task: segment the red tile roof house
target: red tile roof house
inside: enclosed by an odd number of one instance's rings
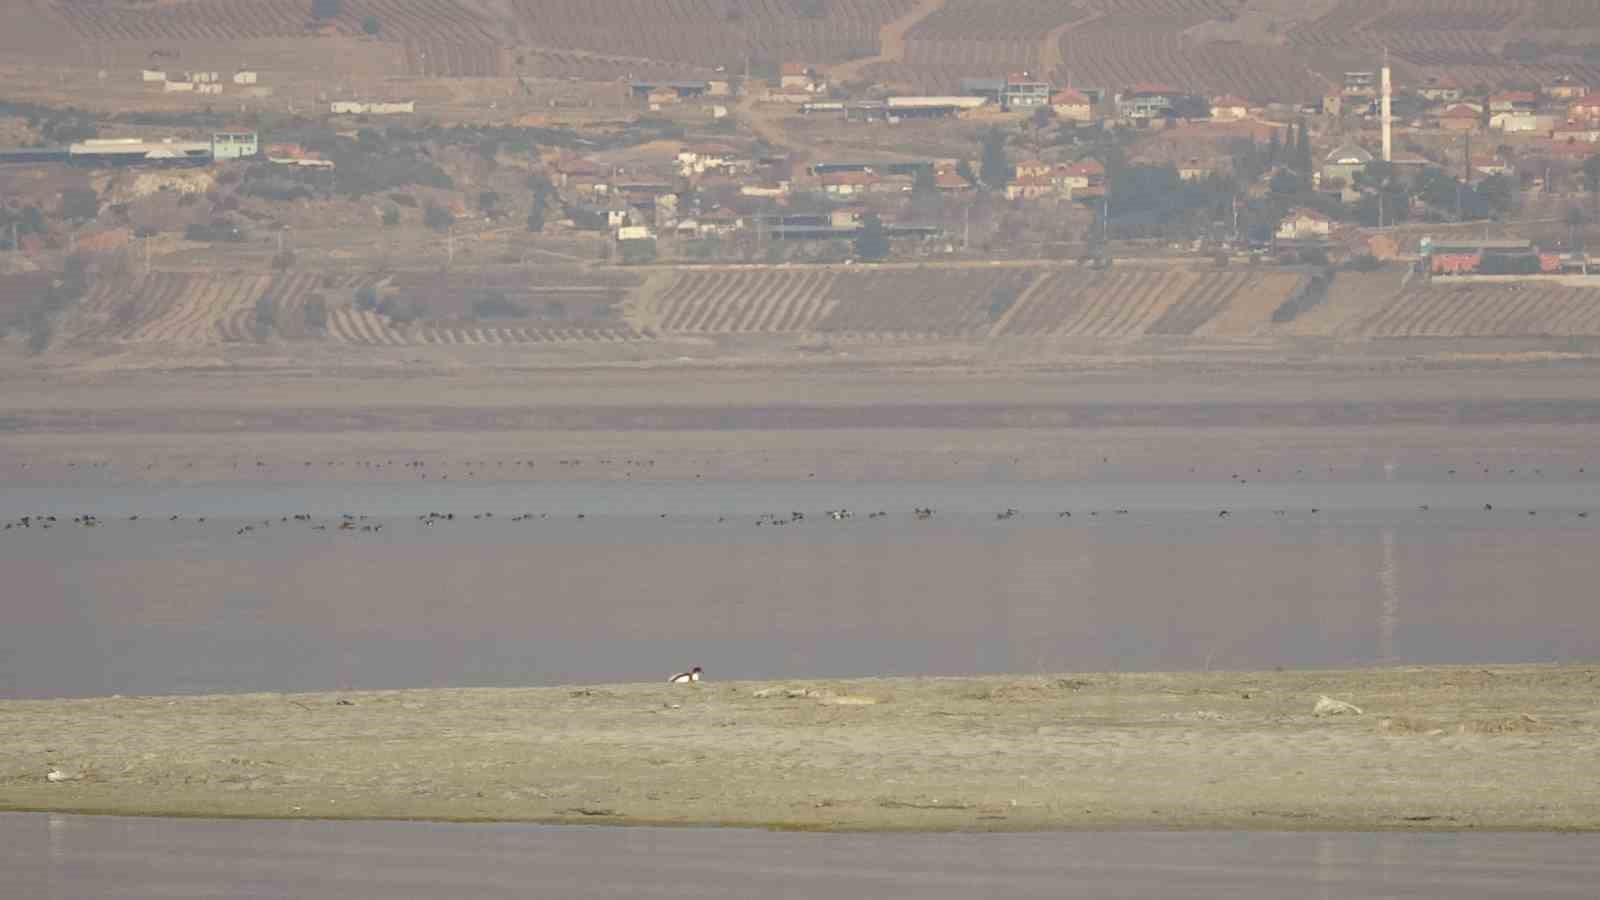
[[[829,173],[821,176],[822,189],[827,195],[845,197],[863,194],[878,181],[877,176],[871,172],[846,171]]]
[[[781,66],[780,73],[780,88],[799,88],[809,93],[815,93],[825,89],[824,77],[821,71],[816,66],[800,63],[786,63]]]
[[[938,173],[935,177],[935,184],[938,190],[944,193],[959,193],[972,189],[966,179],[954,172],[946,171]]]
[[[1072,121],[1088,122],[1093,120],[1093,105],[1088,96],[1074,89],[1068,88],[1059,91],[1050,98],[1050,104],[1056,114],[1060,118]]]
[[[1600,94],[1591,94],[1576,101],[1569,106],[1568,111],[1569,119],[1576,122],[1587,122],[1600,121]]]
[[[1073,164],[1058,166],[1053,176],[1059,187],[1072,196],[1083,196],[1087,194],[1097,194],[1103,190],[1105,179],[1105,168],[1096,160],[1089,159]]]
[[[1276,236],[1282,239],[1302,239],[1310,237],[1324,237],[1331,234],[1333,226],[1332,219],[1314,210],[1301,208],[1293,211],[1279,226]]]
[[[1224,95],[1211,100],[1211,114],[1214,119],[1229,120],[1240,120],[1248,117],[1249,113],[1248,102],[1242,98],[1232,95]]]
[[[1537,97],[1532,92],[1522,91],[1509,91],[1491,95],[1488,99],[1489,112],[1531,111],[1537,109]]]
[[[1481,126],[1481,118],[1480,114],[1464,104],[1458,104],[1450,107],[1438,115],[1438,125],[1441,130],[1464,132],[1478,131]]]

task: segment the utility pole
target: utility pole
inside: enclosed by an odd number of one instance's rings
[[[453,264],[454,253],[453,224],[447,227],[447,266]]]

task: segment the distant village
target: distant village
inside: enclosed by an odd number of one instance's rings
[[[1592,195],[1600,183],[1600,87],[1569,78],[1505,91],[1438,80],[1391,86],[1386,70],[1345,72],[1342,85],[1312,105],[1194,94],[1180,85],[1138,84],[1112,88],[1055,84],[1026,72],[961,80],[957,94],[923,96],[834,85],[824,67],[792,62],[763,79],[632,81],[625,84],[633,115],[708,125],[687,130],[671,155],[620,162],[570,146],[540,152],[540,228],[602,233],[618,248],[617,261],[724,258],[738,245],[744,261],[791,259],[779,245],[826,244],[848,260],[996,251],[997,246],[1063,247],[1071,257],[1098,261],[1116,241],[1136,251],[1262,256],[1288,262],[1406,261],[1436,275],[1587,273],[1586,248],[1422,229],[1502,220],[1522,198]],[[0,148],[0,166],[60,164],[101,168],[260,164],[309,178],[338,178],[336,154],[244,124],[228,124],[196,137],[126,137],[103,133],[60,145]],[[835,152],[818,143],[803,154],[734,125],[749,110],[760,116],[881,135],[937,119],[973,129],[978,150],[969,157],[918,158],[902,152]],[[420,119],[430,110],[413,98],[350,97],[326,100],[320,115],[347,136]],[[269,80],[251,69],[226,73],[145,69],[138,76],[153,92],[270,97]],[[1010,216],[1022,223],[995,240],[996,223]]]

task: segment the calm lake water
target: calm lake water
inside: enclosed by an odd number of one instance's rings
[[[1241,900],[1292,898],[1591,898],[1600,872],[1600,835],[1490,834],[1140,832],[928,835],[894,834],[812,835],[723,830],[356,822],[135,819],[44,814],[0,814],[0,864],[11,896],[57,900],[160,900],[210,897],[363,900],[460,897],[661,898],[917,898],[1235,898]]]
[[[1554,479],[1536,482],[1168,483],[803,482],[225,485],[175,488],[10,484],[0,497],[0,519],[54,513],[56,527],[1,531],[0,697],[542,684],[652,680],[699,663],[716,679],[1567,660],[1600,656],[1600,605],[1593,604],[1593,556],[1600,520],[1600,482]],[[456,520],[429,526],[416,518],[427,511],[454,512]],[[764,513],[790,519],[797,510],[806,518],[780,526],[755,524]],[[101,527],[77,528],[68,519],[84,512],[101,516]],[[370,516],[340,533],[340,513]],[[304,511],[326,526],[281,520]],[[844,507],[855,515],[835,522],[824,511]],[[915,518],[914,507],[934,507],[932,519]]]

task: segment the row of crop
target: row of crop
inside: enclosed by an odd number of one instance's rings
[[[1507,3],[1495,3],[1494,7],[1454,11],[1441,15],[1437,10],[1396,10],[1372,21],[1365,27],[1373,31],[1401,34],[1434,30],[1444,27],[1452,31],[1481,32],[1496,32],[1507,28],[1523,14],[1524,10]]]
[[[1145,330],[1145,334],[1181,336],[1190,335],[1216,317],[1229,303],[1250,277],[1248,273],[1227,273],[1208,277],[1198,276]]]
[[[669,80],[705,77],[706,71],[692,63],[607,56],[591,54],[543,50],[528,51],[518,50],[514,55],[517,62],[508,70],[543,78],[576,78],[587,81],[608,81],[623,77],[644,80]]]
[[[1408,289],[1359,328],[1360,333],[1375,337],[1472,337],[1567,336],[1600,334],[1600,290],[1524,284],[1480,284],[1476,285],[1433,285]]]
[[[1230,295],[1224,307],[1214,316],[1193,331],[1197,335],[1224,337],[1245,337],[1261,333],[1271,328],[1273,315],[1300,287],[1303,276],[1297,273],[1256,271],[1251,273]]]
[[[626,21],[605,25],[554,25],[541,27],[526,38],[540,46],[584,51],[612,56],[664,60],[704,66],[741,62],[747,55],[765,59],[832,61],[875,53],[879,45],[878,28],[816,21],[801,21],[779,26],[701,25],[643,21]]]
[[[364,34],[363,24],[370,16],[379,22],[382,37],[474,41],[493,39],[491,25],[454,0],[350,0],[339,16],[320,23],[310,17],[310,5],[300,0],[191,0],[185,3],[142,11],[88,4],[63,4],[56,9],[81,37],[99,40],[227,40],[296,37],[314,33],[312,26],[331,28],[337,33],[352,36]]]
[[[749,27],[782,26],[819,22],[844,27],[879,26],[902,15],[916,4],[916,0],[828,0],[820,7],[825,16],[817,17],[818,3],[798,0],[741,0],[725,3],[714,0],[508,0],[517,19],[539,28],[579,25],[602,26],[631,22]]]
[[[1537,0],[1517,24],[1523,28],[1559,31],[1571,31],[1600,28],[1600,5],[1590,0]]]
[[[565,343],[614,343],[642,340],[642,336],[630,329],[623,327],[564,328],[497,327],[465,328],[420,327],[407,337],[410,343],[437,345],[475,345]]]
[[[485,42],[469,44],[452,43],[436,40],[407,40],[404,46],[405,69],[408,75],[414,77],[498,77],[506,72],[505,60],[507,51],[492,43]]]
[[[933,38],[959,38],[982,39],[1038,36],[1061,25],[1084,18],[1088,13],[1080,6],[1058,0],[1016,0],[1002,4],[989,0],[948,0],[941,7],[916,23],[907,34],[908,39]]]
[[[1003,328],[1003,335],[1059,336],[1116,338],[1152,334],[1188,335],[1193,333],[1221,313],[1250,279],[1245,273],[1208,273],[1131,271],[1092,273],[1066,270],[1047,274]]]
[[[996,68],[993,64],[922,64],[886,63],[871,63],[862,72],[864,77],[909,93],[932,94],[951,94],[959,91],[961,79],[994,77]]]
[[[1290,33],[1291,40],[1297,43],[1316,45],[1340,44],[1344,36],[1356,31],[1366,23],[1388,12],[1391,6],[1390,0],[1341,0],[1334,7],[1320,17],[1296,27]]]
[[[1029,70],[1039,65],[1039,38],[974,39],[908,36],[905,41],[904,60],[911,65],[971,66],[990,74],[1012,70]]]
[[[1228,0],[1087,0],[1096,16],[1084,26],[1089,29],[1139,29],[1169,31],[1181,31],[1210,20],[1230,20],[1237,15],[1236,5]]]
[[[829,288],[831,307],[818,323],[815,330],[825,333],[875,333],[914,337],[955,337],[984,335],[1036,278],[1037,272],[1023,268],[997,271],[975,270],[897,271],[840,274]]]
[[[1231,93],[1249,97],[1294,99],[1320,96],[1326,83],[1308,68],[1295,53],[1280,48],[1214,44],[1191,45],[1172,33],[1150,32],[1101,32],[1089,35],[1070,30],[1061,40],[1062,67],[1054,74],[1058,81],[1070,76],[1085,83],[1124,86],[1144,82],[1178,84],[1188,90],[1210,94]]]
[[[792,332],[810,330],[824,313],[831,276],[823,272],[790,272],[719,271],[688,273],[680,276],[665,291],[658,304],[662,331],[685,333]]]
[[[746,55],[791,61],[828,62],[877,53],[881,26],[911,8],[916,0],[833,0],[825,5],[825,17],[809,14],[816,7],[788,0],[764,0],[732,6],[697,0],[511,0],[515,36],[519,44],[599,53],[613,56],[674,61],[708,67],[719,61],[742,60]]]

